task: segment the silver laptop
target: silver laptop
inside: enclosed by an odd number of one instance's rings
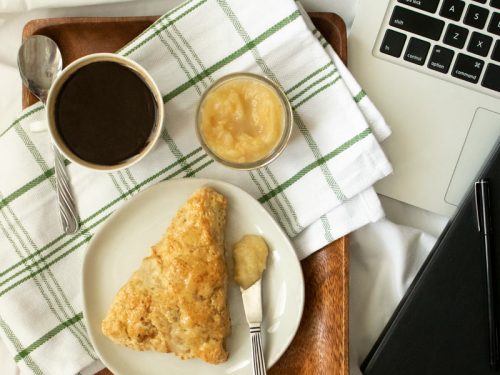
[[[362,86],[382,113],[393,130],[393,134],[383,145],[394,167],[394,174],[377,184],[376,190],[382,194],[443,215],[451,216],[500,134],[500,0],[359,0],[358,10],[349,38],[349,66]]]

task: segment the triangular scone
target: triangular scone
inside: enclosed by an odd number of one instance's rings
[[[115,342],[136,350],[152,350],[162,352],[173,352],[182,359],[199,358],[210,363],[219,363],[227,360],[228,354],[224,347],[224,341],[230,330],[229,310],[227,304],[227,275],[224,252],[224,233],[226,218],[227,202],[224,196],[209,188],[201,188],[194,193],[176,214],[162,239],[152,249],[151,255],[143,259],[141,266],[118,292],[102,324],[102,332]]]

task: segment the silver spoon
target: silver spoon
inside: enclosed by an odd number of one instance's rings
[[[28,89],[45,105],[48,95],[51,86],[58,74],[62,69],[62,57],[57,45],[52,39],[39,35],[30,37],[23,43],[18,52],[18,66],[22,80]],[[79,226],[76,208],[74,200],[69,183],[69,179],[64,162],[64,158],[55,146],[53,146],[55,161],[55,171],[56,183],[63,229],[65,233],[73,233],[77,231]]]

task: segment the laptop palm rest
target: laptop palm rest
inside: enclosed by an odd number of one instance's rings
[[[450,204],[457,206],[460,202],[481,166],[500,136],[500,114],[483,108],[478,108],[475,113],[450,181],[448,188],[445,195],[445,201]]]

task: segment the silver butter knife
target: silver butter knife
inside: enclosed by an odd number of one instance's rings
[[[242,295],[243,302],[246,318],[249,325],[252,349],[253,371],[254,375],[262,375],[267,374],[263,350],[261,335],[262,311],[261,283],[261,279],[260,279],[247,289],[240,288]]]

